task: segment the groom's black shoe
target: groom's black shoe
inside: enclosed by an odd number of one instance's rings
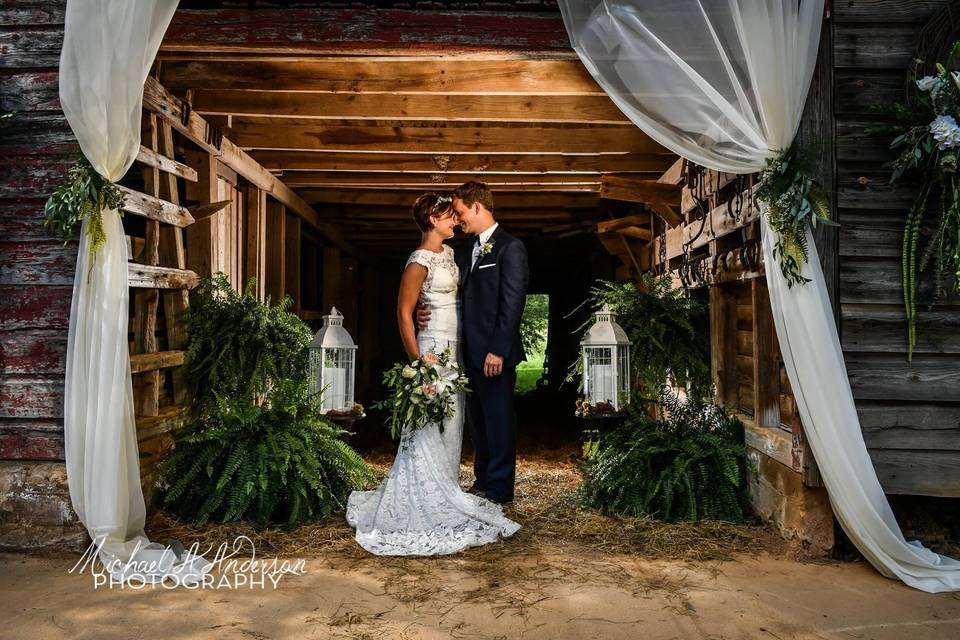
[[[503,506],[513,505],[513,499],[512,497],[504,499],[499,499],[495,497],[487,495],[486,498],[491,501]]]
[[[481,497],[485,497],[485,489],[480,488],[474,483],[470,488],[466,490],[466,492]]]

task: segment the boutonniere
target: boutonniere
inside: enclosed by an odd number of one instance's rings
[[[489,241],[481,244],[478,256],[482,258],[491,253],[494,247],[494,243]]]

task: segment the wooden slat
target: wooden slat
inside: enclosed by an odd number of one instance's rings
[[[144,164],[153,167],[172,175],[180,177],[192,182],[197,181],[197,171],[186,165],[176,161],[159,152],[155,152],[141,144],[136,160]]]
[[[160,408],[157,416],[143,417],[137,417],[136,426],[138,441],[142,442],[166,434],[174,433],[184,427],[188,423],[190,416],[189,408],[182,405],[171,405]]]
[[[150,353],[136,354],[130,356],[131,368],[131,373],[136,374],[180,366],[184,363],[185,355],[185,351],[175,350],[169,351],[159,351]]]
[[[940,355],[915,354],[912,363],[907,363],[902,354],[848,354],[845,358],[850,385],[855,399],[924,402],[946,401],[955,403],[960,402],[960,367],[956,366],[955,358]]]
[[[866,445],[871,449],[960,450],[960,404],[953,403],[923,404],[902,402],[860,401],[856,405]]]
[[[211,277],[219,267],[214,261],[218,251],[218,247],[222,240],[214,231],[214,219],[208,216],[200,219],[186,229],[186,239],[189,250],[186,255],[186,266],[202,277]],[[204,150],[187,152],[191,162],[198,170],[198,180],[195,186],[195,198],[202,204],[208,204],[220,201],[217,172],[217,160],[214,155]]]
[[[286,235],[286,215],[285,208],[280,204],[269,199],[266,204],[266,231],[265,235],[266,249],[266,295],[270,297],[274,305],[283,299],[285,293],[286,277],[285,239]]]
[[[138,192],[118,184],[119,189],[124,193],[125,199],[124,211],[156,221],[179,227],[187,227],[195,221],[188,209],[170,202],[151,195]]]
[[[666,184],[653,180],[642,180],[624,176],[604,175],[602,180],[601,197],[607,199],[621,200],[654,205],[678,205],[680,201],[680,188],[675,185]]]
[[[391,153],[406,152],[441,154],[464,153],[587,153],[606,152],[652,154],[662,153],[663,149],[632,124],[628,126],[603,125],[599,126],[571,125],[548,127],[507,126],[500,124],[485,126],[420,126],[410,123],[374,124],[347,126],[341,124],[288,118],[235,117],[226,134],[232,142],[245,149],[284,149]]]
[[[195,272],[187,270],[130,263],[128,267],[128,276],[129,286],[137,288],[176,289],[192,289],[198,286],[200,278]]]
[[[895,494],[925,495],[947,497],[960,497],[960,451],[917,451],[881,449],[870,451],[875,470],[885,492]]]
[[[780,424],[779,399],[780,386],[779,381],[780,355],[766,281],[758,278],[751,281],[752,305],[753,309],[752,356],[754,393],[754,414],[757,426],[761,428],[778,428]]]
[[[172,289],[163,291],[164,312],[166,327],[167,348],[173,350],[184,349],[187,341],[186,320],[185,316],[189,302],[189,294],[187,290]],[[159,256],[161,265],[182,269],[186,269],[186,259],[183,229],[171,226],[164,226],[160,230]],[[178,368],[171,372],[171,379],[174,402],[179,405],[187,403],[190,393],[184,370]],[[161,181],[160,195],[176,205],[180,203],[177,175],[168,172]],[[159,128],[159,151],[166,157],[172,157],[174,153],[173,130],[168,122],[162,121]],[[198,178],[197,171],[191,168],[194,183]]]
[[[731,298],[726,288],[712,285],[709,289],[709,297],[711,348],[711,366],[717,401],[722,407],[733,407],[737,401],[736,344],[736,301]]]
[[[287,214],[284,238],[284,259],[285,263],[284,276],[284,292],[293,299],[292,311],[296,313],[301,306],[301,274],[302,270],[301,257],[301,219],[291,214]]]
[[[907,333],[903,306],[892,304],[887,306],[856,304],[842,304],[842,344],[845,352],[907,353]],[[960,307],[941,306],[928,309],[917,306],[917,342],[914,353],[960,354]]]
[[[564,187],[599,190],[601,177],[600,173],[558,174],[463,173],[444,173],[440,172],[416,174],[377,172],[334,172],[286,171],[282,177],[285,183],[292,187],[302,187],[317,186],[354,188],[368,186],[382,188],[417,188],[432,187],[436,189],[452,188],[471,180],[481,181],[492,187],[511,188],[515,189],[526,187],[546,190],[557,189]]]
[[[389,172],[416,173],[464,173],[473,174],[496,173],[516,173],[527,174],[550,173],[646,172],[659,173],[669,167],[675,156],[668,154],[601,154],[597,153],[571,154],[489,154],[482,153],[449,155],[445,154],[395,153],[386,154],[373,152],[348,153],[317,151],[253,150],[250,155],[269,170],[289,170]]]
[[[313,118],[321,120],[466,121],[588,124],[627,124],[631,123],[606,95],[549,96],[537,95],[419,94],[415,95],[395,93],[320,93],[304,91],[246,90],[200,90],[194,92],[193,107],[203,115],[270,116]]]

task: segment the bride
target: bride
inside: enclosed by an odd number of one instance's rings
[[[356,540],[366,550],[377,555],[437,555],[454,553],[466,548],[494,542],[501,535],[512,536],[521,526],[504,516],[500,505],[461,490],[458,483],[462,442],[464,397],[459,394],[453,415],[444,420],[442,432],[436,423],[417,430],[403,429],[396,458],[387,476],[379,487],[372,491],[355,491],[349,496],[346,516],[348,523],[356,529]],[[450,198],[431,192],[420,196],[413,206],[413,217],[422,234],[422,244],[410,255],[401,278],[397,312],[403,346],[411,361],[449,348],[453,358],[462,364],[459,346],[461,340],[458,297],[459,273],[452,249],[442,242],[453,237],[457,223]],[[431,312],[429,323],[418,335],[414,332],[413,312],[419,298]]]

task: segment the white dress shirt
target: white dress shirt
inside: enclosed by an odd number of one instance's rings
[[[475,266],[479,259],[481,246],[484,243],[488,242],[490,238],[498,226],[496,222],[478,235],[473,247],[472,256],[471,271]]]

